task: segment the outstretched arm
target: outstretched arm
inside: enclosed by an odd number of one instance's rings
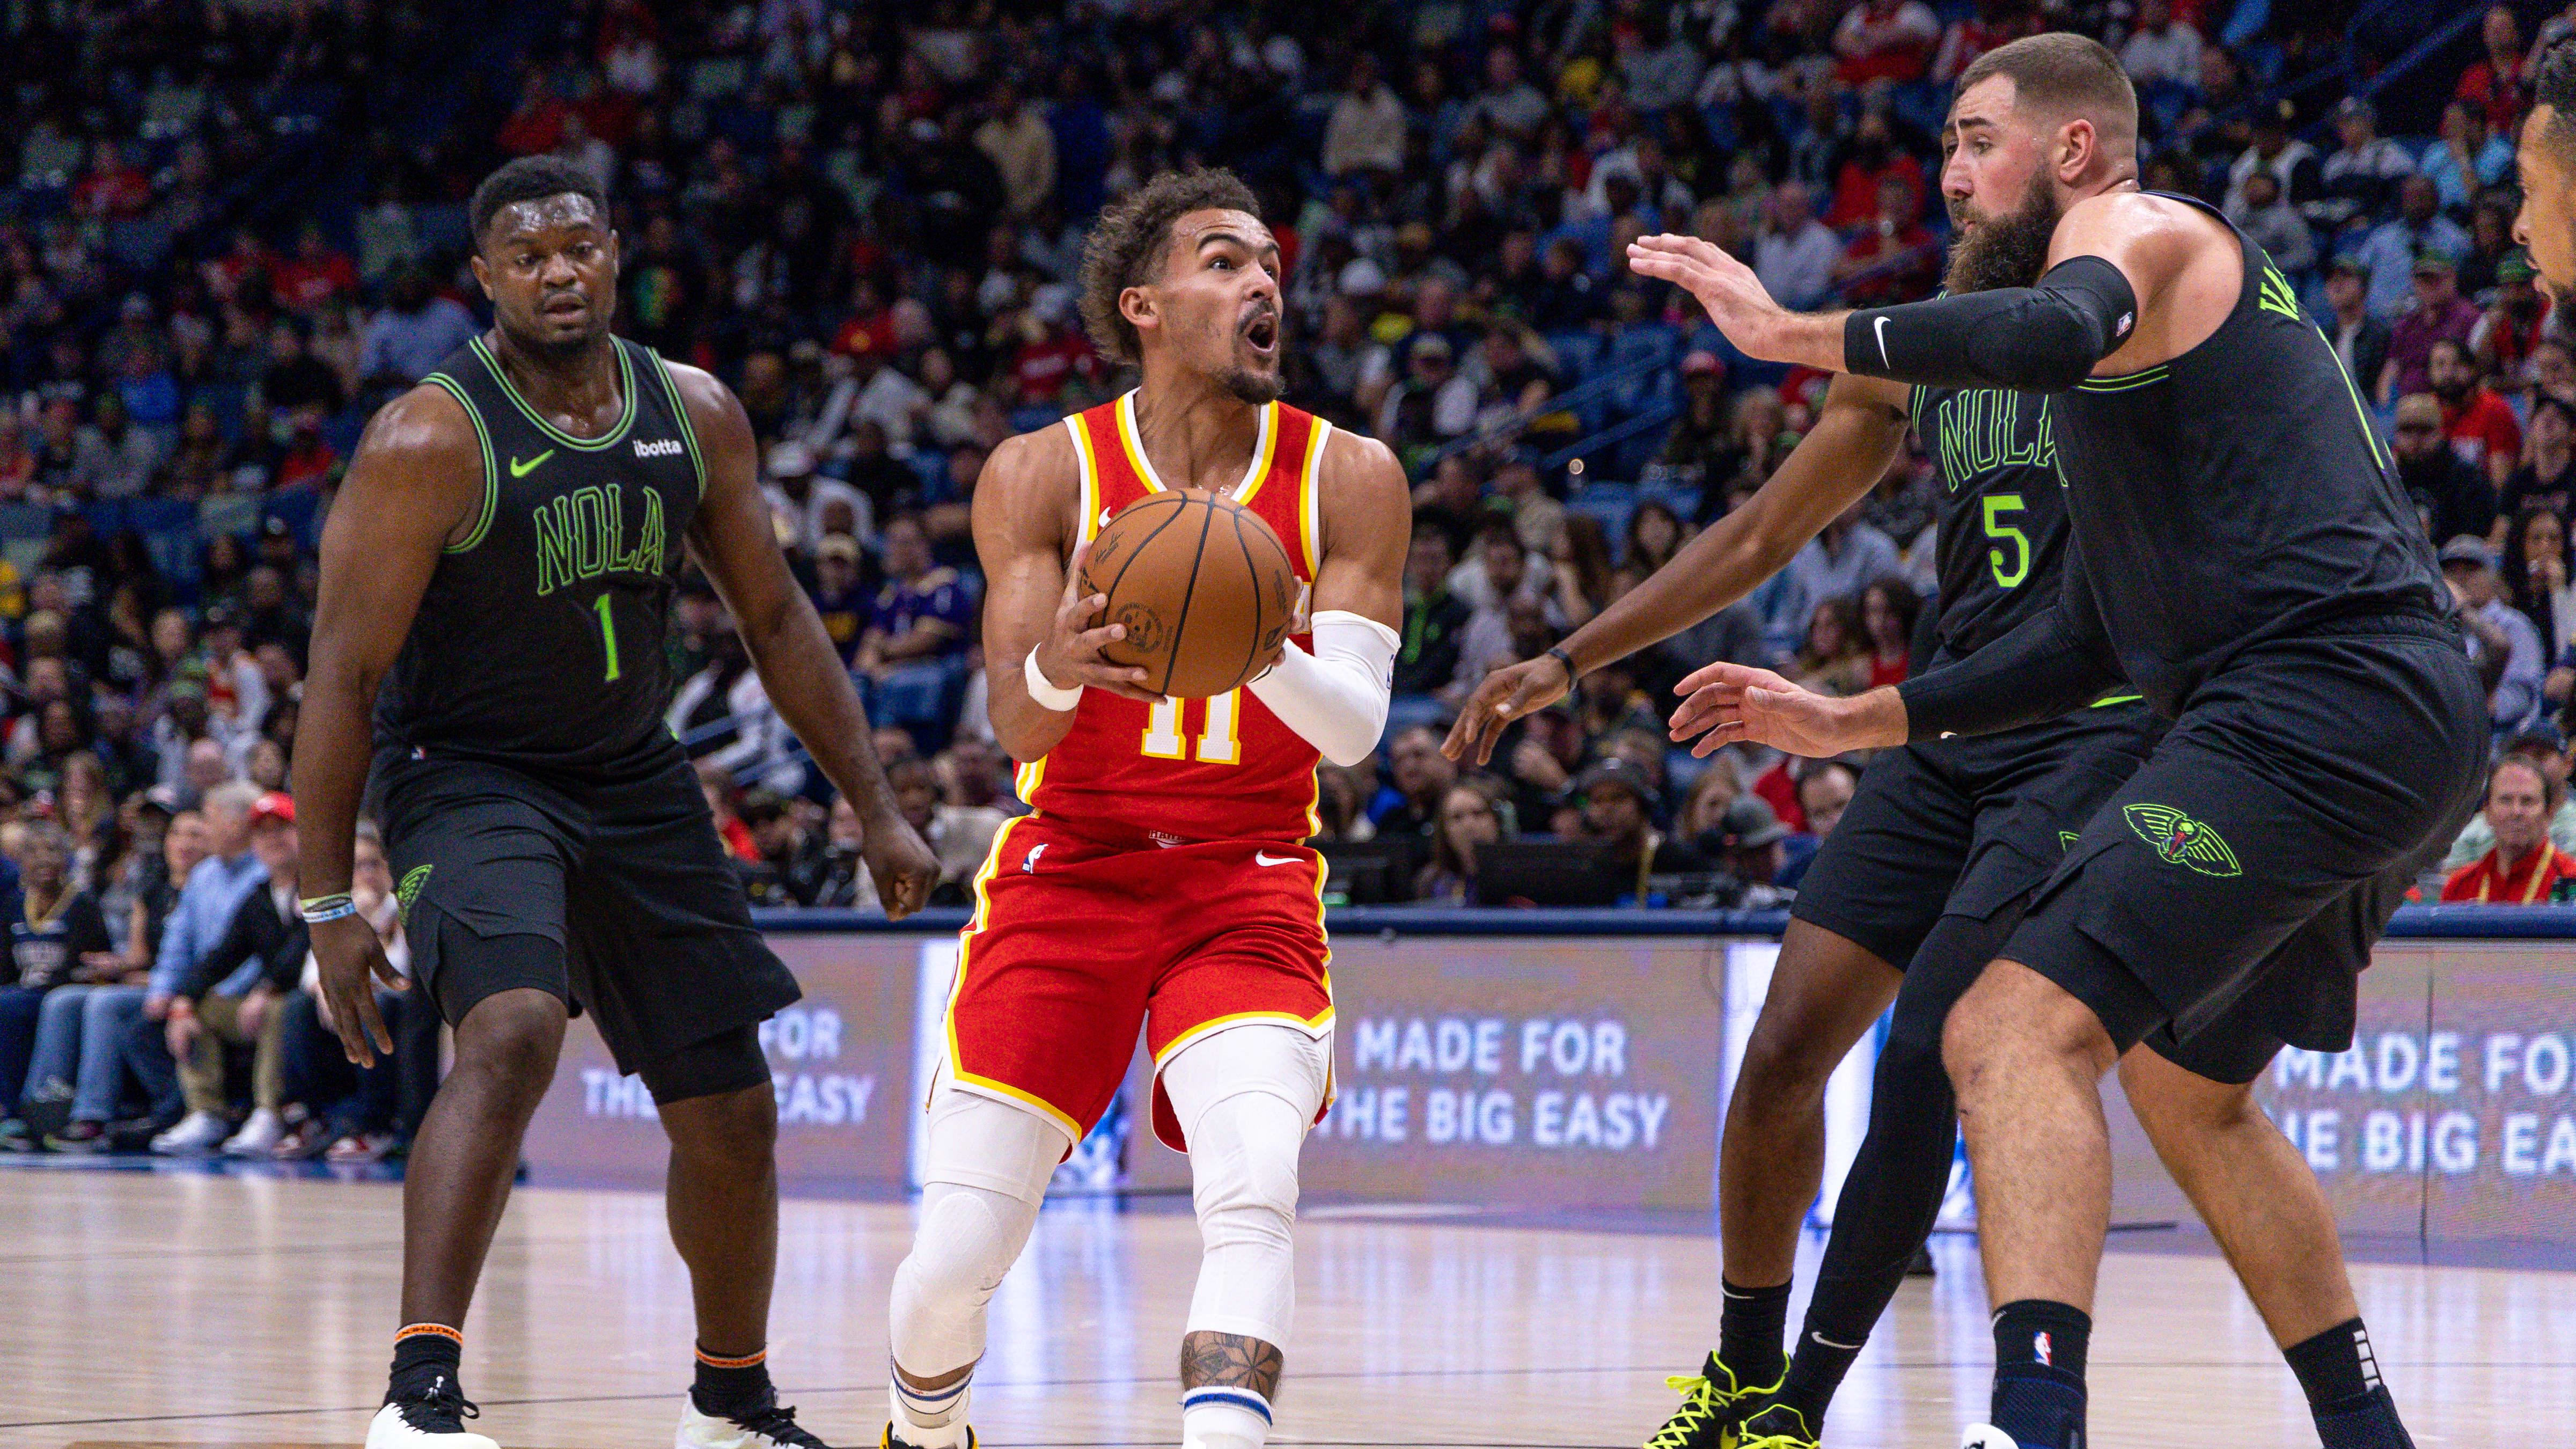
[[[1729,339],[1755,358],[1928,385],[2059,391],[2071,388],[2116,354],[2126,366],[2149,367],[2197,344],[2231,308],[2242,265],[2213,222],[2181,204],[2135,192],[2111,192],[2084,198],[2068,208],[2052,237],[2047,271],[2034,286],[1998,288],[1859,312],[1797,314],[1778,307],[1748,266],[1694,236],[1643,237],[1628,249],[1632,269],[1690,290]],[[2188,300],[2187,317],[2168,304]]]
[[[873,748],[868,722],[851,680],[810,601],[787,568],[756,481],[756,445],[747,416],[729,389],[701,370],[675,365],[669,368],[705,453],[705,492],[689,532],[689,550],[730,610],[768,698],[835,787],[848,797],[865,830],[862,849],[887,915],[898,919],[925,905],[938,873],[935,858],[895,805]]]
[[[1812,758],[1958,734],[1986,734],[2062,715],[2100,698],[2124,679],[2101,623],[2079,551],[2069,539],[2059,601],[1971,655],[1895,686],[1883,686],[1847,699],[1815,694],[1770,671],[1723,663],[1705,666],[1675,687],[1686,698],[1671,718],[1671,737],[1677,743],[1699,738],[1693,754],[1705,755],[1739,738]]]
[[[1401,465],[1382,442],[1338,432],[1330,436],[1320,476],[1321,555],[1310,598],[1312,653],[1287,640],[1277,662],[1248,682],[1247,689],[1280,719],[1337,766],[1356,764],[1375,750],[1389,710],[1393,659],[1400,642],[1403,567],[1410,543],[1410,496]]]
[[[355,826],[373,745],[370,714],[380,682],[400,650],[443,550],[476,527],[484,498],[483,460],[471,422],[453,396],[434,385],[416,388],[379,410],[366,428],[325,522],[320,547],[319,592],[293,762],[293,790],[300,819],[299,889],[307,899],[345,894],[350,886]],[[313,925],[311,935],[322,995],[349,1059],[366,1066],[393,1044],[376,1007],[370,975],[399,990],[404,979],[389,966],[373,930],[354,916]]]
[[[1786,565],[1827,524],[1877,483],[1902,446],[1911,389],[1882,379],[1835,377],[1814,426],[1750,500],[1692,538],[1672,560],[1558,645],[1564,657],[1545,655],[1489,674],[1466,704],[1443,747],[1449,758],[1487,764],[1504,725],[1562,699],[1580,674],[1659,642],[1734,603]]]

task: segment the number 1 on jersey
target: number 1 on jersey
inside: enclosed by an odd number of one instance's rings
[[[616,682],[620,676],[620,661],[612,614],[613,596],[603,592],[594,602],[603,634],[605,661],[604,682]]]
[[[1196,758],[1199,763],[1232,765],[1240,762],[1238,734],[1239,690],[1206,698],[1203,728],[1197,740]],[[1140,751],[1148,757],[1175,760],[1184,759],[1183,712],[1186,701],[1168,697],[1151,708]]]

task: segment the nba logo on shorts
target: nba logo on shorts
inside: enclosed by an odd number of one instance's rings
[[[2036,1361],[2042,1365],[2053,1366],[2053,1347],[2050,1334],[2044,1330],[2034,1334],[2033,1350]]]
[[[1031,848],[1024,859],[1022,869],[1024,873],[1033,874],[1039,858],[1047,847],[1047,842],[1041,842]]]

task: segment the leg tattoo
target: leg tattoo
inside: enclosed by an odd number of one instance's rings
[[[1246,1388],[1267,1398],[1273,1395],[1283,1367],[1282,1350],[1273,1344],[1245,1335],[1196,1330],[1185,1335],[1181,1351],[1181,1382],[1184,1390],[1210,1385]]]

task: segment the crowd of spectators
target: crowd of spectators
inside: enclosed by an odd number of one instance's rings
[[[0,1147],[134,1145],[379,1158],[418,1120],[430,1050],[361,1073],[340,1060],[304,980],[287,775],[315,576],[310,544],[364,418],[479,327],[459,203],[478,175],[513,154],[558,153],[604,180],[624,242],[619,329],[727,380],[751,416],[779,536],[864,692],[902,809],[936,849],[950,905],[1019,801],[985,719],[970,495],[993,446],[1127,387],[1082,332],[1074,287],[1086,222],[1104,201],[1168,166],[1228,164],[1253,183],[1283,250],[1291,402],[1389,442],[1417,488],[1395,709],[1381,756],[1318,781],[1336,898],[1453,903],[1520,897],[1493,863],[1538,840],[1579,847],[1581,899],[1762,908],[1786,901],[1868,766],[1731,747],[1703,763],[1669,749],[1658,720],[1672,680],[1712,657],[1761,663],[1838,693],[1903,679],[1933,595],[1937,471],[1915,450],[1754,595],[1511,728],[1490,768],[1460,770],[1437,750],[1450,712],[1489,668],[1544,651],[1761,486],[1812,420],[1824,378],[1747,359],[1677,295],[1620,266],[1627,238],[1684,229],[1737,252],[1791,306],[1899,302],[1937,287],[1947,233],[1935,139],[1949,81],[1986,48],[2049,27],[2100,35],[2139,80],[2147,184],[2205,196],[2269,249],[2349,369],[2423,515],[2490,681],[2499,760],[2490,803],[2426,893],[2494,901],[2563,897],[2576,835],[2563,734],[2576,681],[2576,336],[2510,243],[2512,147],[2535,54],[2576,27],[2485,11],[2473,60],[2416,134],[2385,133],[2366,95],[2304,115],[2274,87],[2338,51],[2342,10],[2217,0],[1631,0],[1203,7],[582,0],[548,11],[500,73],[456,80],[445,121],[398,127],[369,106],[422,66],[441,7],[211,3],[105,16],[61,5],[7,11],[14,54],[62,58],[18,77],[19,173],[0,215],[0,901],[13,946],[0,1005]],[[688,743],[723,838],[761,904],[873,908],[853,815],[802,762],[711,591],[692,581],[678,608],[671,723]],[[379,849],[362,845],[359,895],[400,963],[400,922]],[[321,155],[334,182],[292,208],[273,203]],[[432,1015],[387,993],[398,1033],[435,1036]]]

